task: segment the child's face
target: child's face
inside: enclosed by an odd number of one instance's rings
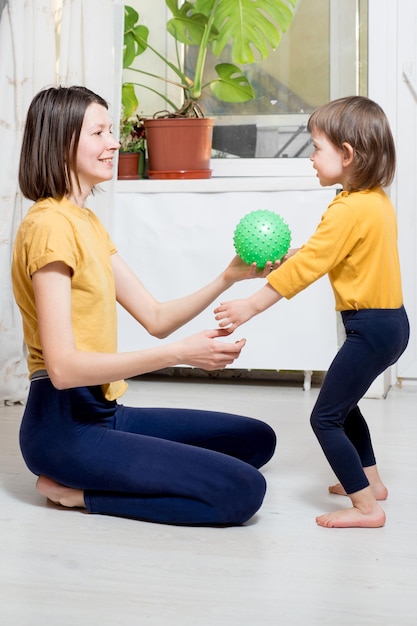
[[[336,184],[342,184],[343,187],[346,180],[345,154],[343,150],[334,145],[323,131],[317,129],[313,129],[311,136],[314,148],[310,158],[313,164],[313,168],[317,171],[317,175],[322,186],[330,186]]]
[[[107,109],[97,103],[92,103],[87,107],[84,118],[79,139],[77,158],[78,175],[81,187],[90,189],[95,185],[101,182],[109,180],[113,177],[113,160],[115,152],[119,147],[119,142],[115,140],[111,132],[111,121]]]

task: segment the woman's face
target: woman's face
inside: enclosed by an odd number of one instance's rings
[[[115,152],[119,149],[119,142],[115,140],[112,134],[112,127],[110,117],[106,108],[97,103],[91,103],[86,110],[80,134],[77,155],[77,168],[79,181],[82,189],[90,191],[93,186],[101,182],[109,180],[113,177],[113,161]]]

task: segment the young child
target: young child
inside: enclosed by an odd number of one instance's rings
[[[389,492],[379,476],[368,427],[357,404],[377,376],[398,360],[408,344],[409,326],[403,302],[397,241],[397,225],[395,211],[383,188],[391,183],[395,172],[395,149],[392,135],[385,114],[376,103],[364,97],[355,96],[335,100],[317,109],[310,117],[308,124],[314,147],[311,159],[321,185],[326,186],[340,184],[343,189],[329,206],[312,237],[297,251],[291,251],[283,264],[269,274],[266,285],[247,299],[221,303],[214,311],[220,328],[234,330],[284,297],[290,299],[327,272],[334,292],[336,309],[340,311],[346,332],[346,339],[329,368],[311,416],[311,424],[325,455],[340,483],[329,488],[330,492],[349,496],[353,507],[318,516],[316,520],[321,527],[379,527],[385,524],[385,514],[378,501],[386,499]]]
[[[171,524],[232,525],[245,523],[260,507],[266,490],[265,480],[259,469],[273,456],[276,440],[274,431],[262,421],[220,412],[163,408],[132,408],[116,403],[126,389],[124,379],[181,363],[209,370],[224,368],[238,357],[246,341],[227,342],[217,340],[229,333],[222,330],[207,331],[150,349],[117,353],[116,300],[151,334],[162,339],[196,316],[236,281],[266,274],[246,265],[236,257],[217,278],[191,295],[163,303],[157,302],[123,261],[97,217],[85,205],[94,186],[113,177],[113,159],[120,145],[112,135],[107,102],[84,87],[56,87],[41,91],[33,100],[27,116],[20,161],[19,180],[23,195],[35,202],[22,222],[15,243],[12,272],[15,297],[22,314],[31,383],[20,431],[21,451],[30,470],[38,476],[37,490],[52,501],[63,506],[85,508],[90,512]]]

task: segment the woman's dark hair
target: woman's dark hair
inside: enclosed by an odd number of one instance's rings
[[[315,128],[325,133],[332,143],[339,148],[343,150],[343,144],[348,143],[353,148],[354,156],[353,172],[349,184],[350,190],[361,190],[388,186],[394,178],[396,165],[396,154],[394,141],[386,115],[378,104],[363,96],[351,96],[332,101],[320,107],[310,115],[307,127],[311,133]]]
[[[105,100],[85,87],[80,86],[63,87],[59,86],[43,90],[34,97],[28,111],[21,150],[19,169],[19,185],[24,196],[34,201],[48,197],[60,199],[74,191],[70,173],[72,172],[79,188],[77,172],[77,152],[80,134],[86,109],[91,103],[97,103],[108,109],[108,105]]]

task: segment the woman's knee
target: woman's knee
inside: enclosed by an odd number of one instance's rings
[[[224,481],[223,489],[219,489],[216,493],[216,502],[215,507],[218,512],[219,524],[230,525],[240,525],[252,518],[262,505],[266,491],[266,482],[264,476],[256,469],[248,465],[243,472],[236,473],[230,480]]]
[[[258,445],[257,450],[251,462],[254,467],[259,468],[265,465],[273,456],[276,448],[277,440],[276,433],[268,424],[261,422],[259,427],[258,438]]]

